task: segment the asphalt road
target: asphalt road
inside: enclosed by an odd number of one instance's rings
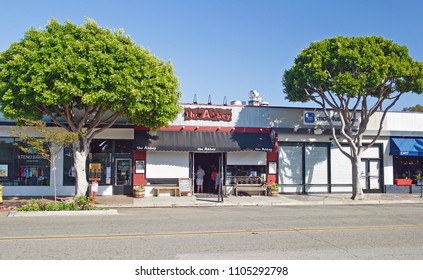
[[[114,216],[27,217],[7,218],[7,212],[0,212],[0,260],[93,260],[98,259],[125,260],[186,259],[199,260],[243,259],[328,260],[340,259],[351,260],[399,259],[412,260],[423,260],[423,204],[405,204],[400,205],[309,206],[305,207],[290,206],[286,207],[203,207],[191,208],[119,209],[119,214]]]

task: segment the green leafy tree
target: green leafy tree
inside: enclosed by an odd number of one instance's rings
[[[48,115],[56,125],[79,135],[79,139],[73,143],[74,166],[76,173],[76,196],[84,195],[88,186],[85,168],[91,140],[99,133],[111,127],[120,118],[125,118],[130,122],[152,128],[167,125],[169,121],[175,118],[180,109],[177,102],[181,94],[178,88],[178,82],[170,62],[165,63],[145,49],[135,44],[122,30],[114,31],[100,27],[92,20],[88,20],[82,25],[74,25],[70,21],[62,25],[53,18],[44,29],[29,29],[21,41],[11,44],[9,49],[0,54],[0,109],[6,117],[16,119],[23,118],[39,120]]]
[[[78,139],[78,134],[74,132],[69,132],[59,127],[46,127],[45,123],[41,121],[21,120],[20,123],[19,128],[11,128],[9,131],[12,136],[19,137],[24,145],[18,146],[24,153],[34,153],[49,161],[51,166],[53,175],[54,200],[56,201],[57,195],[56,165],[56,161],[64,147],[70,145]]]
[[[398,45],[381,37],[347,37],[339,36],[318,42],[314,42],[298,55],[293,66],[283,74],[283,85],[287,100],[303,102],[312,101],[318,104],[328,119],[334,141],[343,154],[350,159],[352,166],[352,199],[363,199],[363,189],[360,183],[361,165],[361,158],[363,151],[375,143],[380,134],[385,116],[388,111],[405,92],[423,93],[423,66],[421,62],[414,61],[409,55],[406,47]],[[380,124],[377,134],[367,143],[363,143],[363,135],[371,117],[377,112],[381,112]],[[339,128],[335,128],[331,118],[332,112],[340,118],[341,124]],[[343,150],[338,136],[347,142],[350,150]],[[335,130],[339,129],[339,135]]]
[[[419,104],[416,105],[411,107],[406,107],[402,109],[402,111],[407,112],[423,112],[423,106]]]

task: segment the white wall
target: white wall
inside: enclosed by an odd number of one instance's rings
[[[265,152],[228,152],[227,155],[227,165],[266,165],[267,155]]]
[[[147,151],[146,170],[146,178],[189,178],[189,153],[185,152],[169,152],[151,151]]]

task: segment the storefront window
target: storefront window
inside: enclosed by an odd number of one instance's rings
[[[16,141],[15,138],[0,138],[0,182],[4,185],[25,186],[32,185],[30,186],[41,185],[50,185],[50,162],[46,159],[34,153],[29,154],[22,151],[18,147],[21,143]]]
[[[18,175],[14,182],[18,181],[18,185],[32,185],[30,186],[39,185],[50,185],[50,164],[48,160],[36,154],[29,154],[25,153],[19,149],[17,153],[16,162],[15,166],[17,170]]]
[[[285,144],[279,146],[279,183],[287,185],[288,184],[303,184],[303,147],[302,143],[298,144],[285,143]]]
[[[91,144],[91,152],[87,161],[88,165],[88,173],[87,171],[88,181],[92,181],[97,180],[99,184],[111,184],[111,169],[112,171],[111,161],[113,148],[113,144],[112,140],[94,139]]]
[[[14,139],[12,138],[0,138],[0,183],[3,185],[13,185],[14,175],[14,168],[13,164],[14,162],[13,158],[14,150],[17,148],[13,146]]]
[[[300,185],[304,184],[315,185],[328,185],[328,151],[329,147],[327,143],[280,143],[279,148],[279,183],[286,185]]]
[[[266,166],[262,165],[228,165],[226,169],[227,180],[227,184],[235,184],[234,180],[235,176],[244,176],[261,177],[264,182],[266,179]]]
[[[133,140],[116,140],[115,143],[115,153],[123,155],[123,154],[128,155],[129,155],[132,153],[133,145]]]
[[[63,171],[63,185],[67,186],[71,186],[75,185],[75,176],[76,176],[74,167],[73,156],[72,147],[65,147],[63,151],[64,155],[64,159],[63,166],[64,164]]]
[[[394,156],[393,161],[394,179],[405,179],[407,178],[415,180],[417,175],[418,176],[422,176],[423,174],[423,158],[421,157],[399,156]]]
[[[91,143],[89,155],[87,159],[87,179],[89,182],[97,180],[99,184],[112,184],[112,175],[116,177],[116,174],[113,175],[113,164],[112,159],[125,158],[131,158],[133,146],[133,140],[120,140],[98,139],[94,139]],[[75,172],[73,166],[73,161],[72,148],[70,147],[64,149],[64,168],[63,181],[64,185],[75,185]]]

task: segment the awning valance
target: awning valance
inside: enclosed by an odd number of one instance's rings
[[[158,131],[154,132],[140,131],[135,131],[135,138],[134,142],[136,150],[178,151],[207,152],[219,152],[242,151],[261,151],[268,152],[273,150],[274,145],[274,141],[269,133],[255,133],[233,132],[206,132],[184,131]]]
[[[405,156],[423,156],[423,138],[409,138],[391,137],[390,142],[390,155]]]

